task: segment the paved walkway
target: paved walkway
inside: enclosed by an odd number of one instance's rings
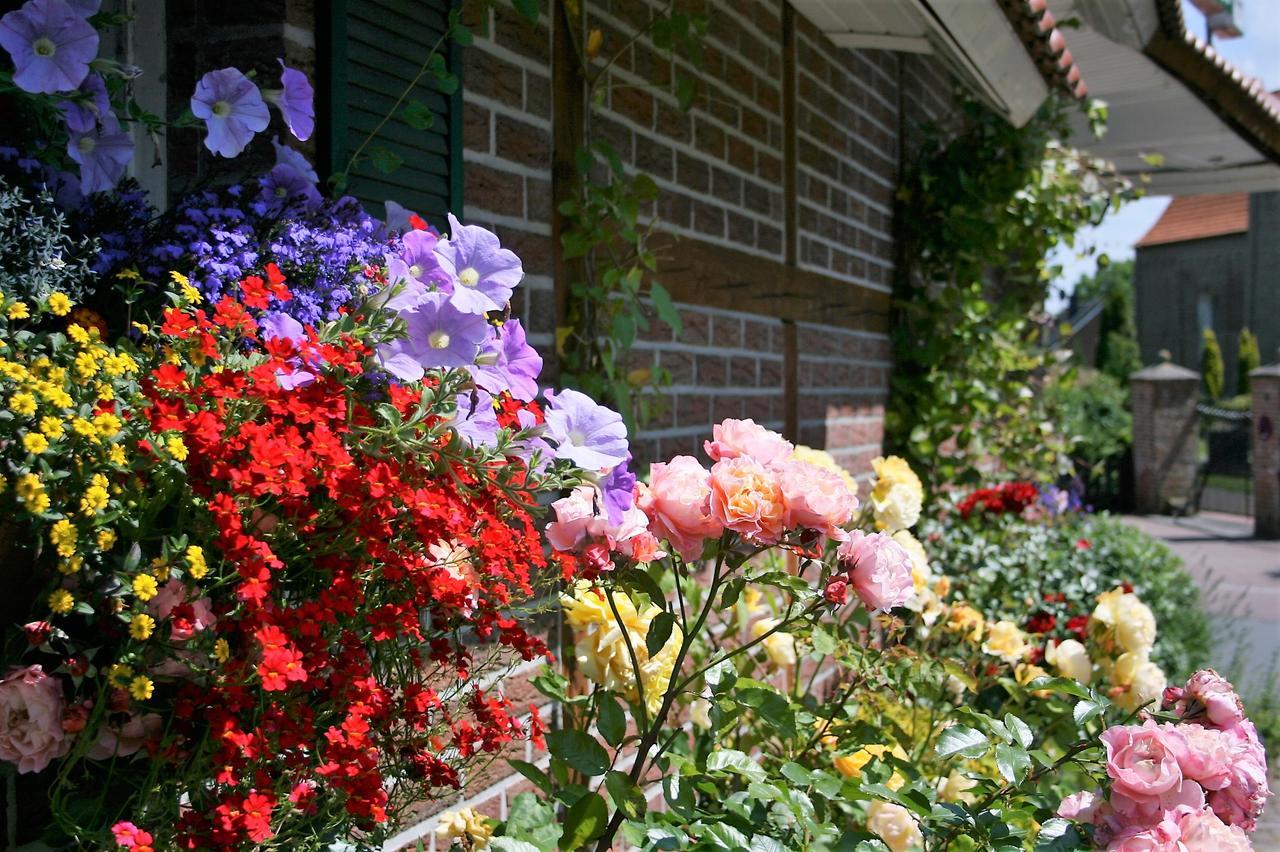
[[[1191,517],[1125,516],[1122,520],[1165,542],[1179,556],[1202,592],[1202,605],[1209,616],[1214,638],[1211,666],[1230,678],[1247,700],[1256,700],[1263,690],[1277,691],[1280,675],[1280,542],[1253,539],[1253,518],[1214,512],[1203,512]],[[1280,850],[1280,797],[1272,799],[1252,839],[1256,849]],[[1271,766],[1271,788],[1280,792],[1280,766]]]

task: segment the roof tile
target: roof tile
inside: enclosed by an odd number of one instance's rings
[[[1196,195],[1175,197],[1152,228],[1136,243],[1136,247],[1146,247],[1244,232],[1248,230],[1249,193],[1241,193]]]

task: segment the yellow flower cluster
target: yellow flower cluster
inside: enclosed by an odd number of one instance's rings
[[[587,581],[579,581],[571,594],[562,594],[561,601],[567,622],[574,632],[576,659],[583,673],[593,681],[634,701],[639,700],[641,687],[648,712],[656,713],[670,684],[676,657],[683,639],[682,632],[677,625],[662,648],[652,658],[647,651],[646,641],[652,621],[662,610],[652,603],[641,612],[626,594],[614,592],[611,598],[620,618],[615,618],[605,591],[594,588]],[[633,652],[639,665],[639,686],[631,656]]]
[[[871,495],[871,503],[877,529],[892,532],[914,526],[919,519],[923,505],[923,487],[921,481],[905,460],[896,456],[875,458],[872,463],[876,479]]]
[[[1164,671],[1149,658],[1156,639],[1157,625],[1151,609],[1134,594],[1119,587],[1099,595],[1087,629],[1091,639],[1102,655],[1096,662],[1111,685],[1107,693],[1120,707],[1132,711],[1159,698],[1167,683]]]
[[[472,850],[486,850],[495,831],[489,821],[473,807],[467,807],[456,811],[446,811],[439,816],[435,834],[438,840],[449,843],[455,840],[462,841],[465,847]]]

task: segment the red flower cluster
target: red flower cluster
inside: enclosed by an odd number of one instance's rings
[[[485,458],[452,443],[418,389],[379,386],[361,375],[370,348],[355,336],[259,342],[257,321],[245,307],[290,297],[278,270],[266,269],[267,281],[252,276],[241,283],[242,302],[225,296],[212,310],[171,308],[160,330],[178,359],[152,371],[144,385],[152,430],[179,436],[189,449],[188,485],[204,516],[193,518],[191,536],[209,552],[210,582],[203,584],[217,623],[186,645],[194,675],[172,680],[173,720],[159,754],[200,779],[179,791],[189,798],[174,832],[180,849],[231,848],[280,836],[291,816],[344,811],[365,830],[388,819],[388,813],[437,786],[458,786],[460,767],[479,753],[495,753],[515,738],[542,735],[539,719],[526,726],[507,699],[466,684],[472,668],[468,637],[502,643],[527,660],[546,653],[543,643],[506,614],[511,605],[529,598],[548,564],[528,506],[534,504],[532,474],[517,461]],[[541,419],[538,408],[503,398],[498,418],[514,422],[521,406]],[[389,407],[412,432],[389,438],[385,429]],[[308,383],[280,382],[300,369],[314,376]],[[389,799],[387,778],[395,777],[396,802]]]
[[[968,495],[957,507],[963,518],[968,519],[975,510],[993,514],[1018,513],[1037,502],[1039,493],[1033,484],[1026,482],[1007,482],[996,487],[979,489]]]

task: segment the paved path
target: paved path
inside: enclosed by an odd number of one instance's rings
[[[1264,689],[1275,693],[1280,675],[1280,542],[1253,539],[1253,518],[1204,511],[1192,517],[1175,519],[1155,516],[1125,516],[1122,520],[1165,542],[1181,559],[1202,593],[1202,605],[1209,616],[1214,638],[1211,666],[1231,678],[1246,700],[1257,698]],[[1280,798],[1273,798],[1252,839],[1256,849],[1280,850]],[[1280,766],[1271,766],[1271,789],[1280,792]]]

